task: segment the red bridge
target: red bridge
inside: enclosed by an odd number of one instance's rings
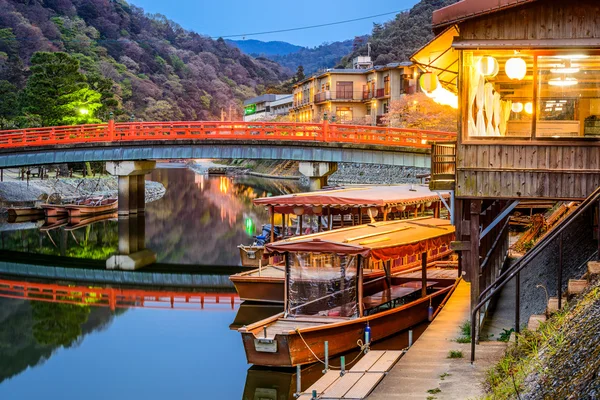
[[[145,122],[117,123],[111,121],[105,124],[51,127],[0,131],[0,168],[16,166],[45,164],[74,161],[107,161],[179,158],[238,158],[336,162],[345,161],[398,165],[408,165],[429,167],[429,157],[423,155],[429,151],[429,142],[455,140],[456,133],[396,128],[322,123],[229,122]],[[415,154],[418,159],[405,160],[397,154]]]

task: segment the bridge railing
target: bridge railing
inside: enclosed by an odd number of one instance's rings
[[[14,148],[105,142],[160,140],[212,140],[216,139],[251,140],[311,141],[333,143],[350,143],[372,145],[399,146],[429,149],[428,141],[447,141],[456,139],[456,133],[396,128],[355,125],[320,123],[251,122],[212,122],[202,121],[180,122],[140,122],[118,123],[111,121],[105,124],[96,124],[35,128],[16,130],[0,131],[0,148]]]

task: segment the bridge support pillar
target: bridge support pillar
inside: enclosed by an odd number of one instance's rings
[[[106,170],[112,175],[118,177],[118,199],[119,197],[118,212],[119,216],[134,214],[143,213],[145,208],[145,180],[144,176],[155,168],[156,161],[143,160],[141,161],[107,162]]]
[[[299,170],[301,174],[309,178],[310,191],[318,190],[327,185],[327,180],[330,175],[337,171],[337,162],[299,162]]]
[[[135,270],[156,262],[156,254],[152,251],[145,248],[145,217],[142,213],[137,215],[119,215],[118,224],[119,233],[118,250],[118,254],[111,256],[106,263],[107,269]]]

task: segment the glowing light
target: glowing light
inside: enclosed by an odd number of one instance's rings
[[[569,67],[565,66],[561,66],[559,67],[550,69],[550,71],[553,73],[570,74],[576,73],[580,71],[580,68],[573,66]]]
[[[245,228],[246,233],[250,236],[254,235],[255,229],[255,225],[252,219],[250,218],[246,218],[244,222]]]
[[[577,85],[578,81],[574,78],[567,77],[563,78],[555,78],[548,80],[548,84],[552,86],[565,87],[570,86]]]
[[[295,215],[300,216],[304,214],[304,207],[294,207],[293,211]]]
[[[313,206],[312,209],[313,213],[316,214],[321,214],[322,212],[322,206],[318,205],[320,206]]]
[[[577,54],[575,55],[568,55],[557,57],[559,58],[567,60],[575,60],[586,59],[590,57],[589,55]]]
[[[88,115],[89,114],[89,110],[85,108],[81,108],[78,110],[80,114],[84,115]]]
[[[523,103],[519,102],[516,102],[512,104],[511,109],[513,112],[518,113],[522,112],[523,110]]]
[[[436,74],[433,74],[432,72],[428,72],[420,76],[419,82],[421,89],[425,92],[432,92],[436,90],[438,88],[439,84],[439,79]]]
[[[458,107],[458,96],[440,85],[439,87],[432,92],[424,92],[427,96],[437,103],[440,104],[449,106],[455,109],[459,108]]]
[[[527,65],[525,61],[521,58],[510,58],[505,65],[505,71],[507,75],[510,79],[521,80],[524,78],[527,72]]]
[[[499,70],[499,66],[498,62],[494,57],[490,56],[484,56],[478,61],[477,66],[478,71],[483,75],[489,77],[493,77],[497,75]]]
[[[530,102],[529,102],[525,104],[524,109],[527,114],[532,114],[533,112],[533,104]]]

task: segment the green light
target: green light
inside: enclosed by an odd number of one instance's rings
[[[246,106],[244,111],[244,115],[251,115],[256,113],[256,104],[250,104]]]
[[[79,113],[83,115],[87,115],[89,114],[89,110],[85,108],[80,108],[79,111]]]
[[[246,232],[249,236],[253,236],[255,231],[255,226],[253,220],[249,218],[246,218],[245,221],[245,228]]]

